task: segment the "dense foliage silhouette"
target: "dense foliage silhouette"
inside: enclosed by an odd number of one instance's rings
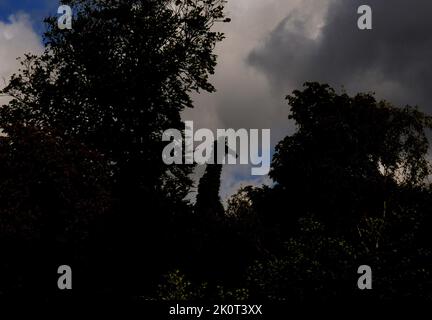
[[[59,265],[69,264],[74,272],[74,294],[114,294],[158,300],[236,300],[285,301],[363,299],[379,300],[405,298],[432,300],[431,194],[427,131],[431,126],[431,118],[413,107],[398,108],[367,93],[356,94],[338,93],[328,85],[310,82],[287,97],[291,112],[290,117],[297,125],[297,132],[278,143],[271,167],[272,186],[250,186],[240,189],[223,208],[219,195],[222,165],[209,165],[199,185],[196,205],[185,200],[193,187],[190,176],[195,166],[165,165],[162,160],[162,133],[167,129],[183,129],[180,111],[193,106],[190,92],[215,90],[208,80],[216,65],[215,46],[224,36],[212,30],[214,24],[225,20],[222,1],[126,0],[71,0],[75,15],[72,30],[58,30],[56,17],[48,17],[44,52],[41,56],[27,55],[22,59],[22,67],[2,92],[13,99],[0,109],[0,233],[2,258],[0,264],[0,295],[31,293],[46,296],[58,294],[56,269]],[[357,267],[370,264],[374,273],[374,291],[357,290]]]
[[[122,292],[145,292],[157,278],[173,256],[178,255],[176,233],[183,232],[181,216],[189,213],[188,203],[184,199],[191,185],[189,175],[193,166],[166,166],[161,160],[163,146],[162,132],[170,128],[184,129],[180,116],[182,109],[193,106],[189,92],[203,90],[213,92],[214,88],[208,81],[209,74],[213,73],[217,61],[213,51],[215,44],[223,38],[222,34],[212,31],[213,24],[223,19],[223,1],[183,1],[165,0],[159,1],[76,0],[69,3],[74,9],[73,30],[60,30],[57,26],[57,16],[46,19],[47,29],[44,39],[46,50],[41,56],[28,55],[23,58],[21,71],[13,76],[3,93],[14,99],[0,111],[0,127],[15,145],[13,130],[20,127],[42,132],[59,141],[76,141],[77,147],[98,155],[106,170],[102,173],[109,178],[103,186],[110,194],[109,209],[92,234],[92,243],[87,245],[93,251],[87,254],[96,273],[89,278],[99,277],[101,282],[96,287],[108,291],[126,289]],[[83,270],[94,270],[85,264],[89,261],[77,262],[77,257],[70,257],[65,263],[82,265]],[[40,232],[38,222],[31,226],[30,234]],[[42,188],[38,191],[48,198],[52,189]],[[63,171],[55,171],[57,180],[65,180]],[[62,209],[53,202],[50,209],[53,213]],[[80,172],[75,179],[86,179],[85,172]],[[26,203],[25,198],[16,198],[14,203]],[[29,176],[27,183],[31,185],[37,177]],[[46,281],[48,287],[55,290],[56,284]],[[50,170],[52,163],[47,160],[45,170]],[[64,223],[64,228],[58,231],[61,235],[69,227]],[[45,261],[46,256],[41,253],[40,261]],[[98,199],[87,199],[96,205]],[[78,151],[72,149],[67,151],[73,154]]]

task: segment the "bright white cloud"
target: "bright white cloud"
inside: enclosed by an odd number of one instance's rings
[[[309,29],[310,35],[315,37],[321,26],[323,14],[310,15],[311,9],[316,8],[315,12],[324,12],[326,5],[322,4],[323,0],[229,0],[226,9],[227,16],[233,20],[229,23],[221,24],[219,29],[226,34],[226,39],[217,46],[218,64],[212,81],[218,92],[211,94],[202,94],[194,96],[196,108],[186,111],[183,115],[184,120],[193,120],[196,126],[214,130],[221,128],[272,129],[272,147],[285,136],[293,131],[293,127],[288,120],[289,109],[283,97],[293,88],[284,88],[284,92],[277,88],[273,88],[267,76],[249,65],[247,58],[253,50],[265,43],[267,36],[291,13],[303,16],[307,15],[310,19]],[[224,170],[222,180],[221,195],[224,199],[235,191],[240,185],[269,183],[268,177],[258,180],[250,175],[250,167],[240,166],[226,166]]]
[[[22,56],[26,53],[38,53],[42,52],[43,48],[40,37],[33,29],[31,23],[29,16],[25,14],[19,14],[15,15],[11,15],[7,22],[0,21],[0,88],[3,88],[13,73],[17,72],[19,66],[19,62],[16,58]],[[9,98],[0,97],[0,105],[6,104]]]

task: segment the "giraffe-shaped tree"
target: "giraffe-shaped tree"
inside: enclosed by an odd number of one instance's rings
[[[225,148],[223,156],[229,154],[237,156],[235,152],[228,148],[226,141],[223,137],[214,141],[211,155],[208,159],[213,159],[212,163],[208,163],[204,174],[199,182],[198,191],[195,208],[195,211],[200,217],[208,219],[211,221],[221,221],[224,217],[224,208],[221,202],[220,195],[219,196],[220,189],[222,168],[223,164],[219,161],[217,152],[218,146],[222,146]]]

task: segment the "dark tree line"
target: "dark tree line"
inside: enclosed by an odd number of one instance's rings
[[[162,133],[168,129],[183,129],[180,111],[193,106],[190,92],[215,90],[208,80],[216,65],[215,46],[224,36],[213,31],[214,24],[225,20],[222,0],[71,0],[75,15],[72,30],[59,30],[56,17],[46,19],[45,51],[41,56],[28,55],[23,58],[21,69],[2,92],[13,99],[0,109],[0,127],[3,133],[0,139],[0,294],[36,292],[51,295],[57,294],[56,273],[58,265],[69,264],[74,272],[74,293],[121,294],[159,300],[237,300],[380,299],[412,298],[431,299],[431,196],[427,131],[431,126],[431,118],[413,107],[398,108],[385,101],[377,101],[372,94],[339,94],[327,85],[311,83],[287,97],[291,112],[290,117],[298,126],[296,133],[278,143],[270,175],[275,183],[272,187],[245,187],[231,198],[226,209],[221,205],[219,195],[221,165],[209,166],[200,184],[197,205],[185,200],[193,185],[190,175],[195,166],[165,165],[162,160]],[[374,270],[374,291],[362,292],[357,289],[357,267],[369,264]]]
[[[431,240],[428,234],[431,227],[431,188],[428,179],[431,164],[427,161],[428,143],[427,133],[431,125],[431,118],[412,107],[397,108],[384,101],[376,101],[372,94],[358,94],[352,97],[345,93],[338,94],[329,86],[316,83],[306,83],[303,91],[296,91],[287,97],[291,110],[290,116],[297,124],[297,132],[279,143],[272,163],[271,178],[277,183],[271,188],[248,188],[240,193],[240,198],[250,200],[247,215],[260,222],[254,232],[260,234],[260,240],[268,252],[249,269],[248,279],[258,295],[273,299],[346,299],[362,297],[376,299],[431,298]],[[374,271],[374,290],[362,293],[357,287],[357,268],[361,265],[370,265]],[[235,206],[233,211],[244,212],[243,206]]]

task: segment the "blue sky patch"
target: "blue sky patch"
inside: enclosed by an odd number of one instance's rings
[[[42,34],[44,30],[43,19],[50,15],[56,15],[59,4],[59,0],[0,0],[0,20],[5,22],[9,22],[9,16],[14,14],[21,13],[29,14],[34,30],[40,34]]]

